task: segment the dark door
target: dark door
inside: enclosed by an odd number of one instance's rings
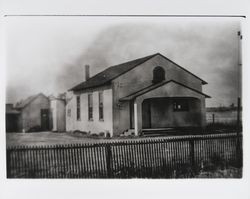
[[[174,116],[172,110],[172,104],[170,98],[156,98],[151,101],[151,127],[154,128],[165,128],[172,127],[172,121]]]
[[[14,114],[6,114],[6,132],[18,132],[18,115]]]
[[[41,109],[41,130],[45,130],[43,131],[49,130],[49,109]]]
[[[147,99],[143,101],[142,106],[142,128],[146,129],[147,128],[151,128],[151,100],[149,99]]]

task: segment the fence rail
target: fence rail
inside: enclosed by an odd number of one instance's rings
[[[240,167],[242,164],[242,136],[235,133],[228,134],[206,135],[201,135],[148,139],[142,140],[130,140],[112,141],[100,143],[95,143],[45,146],[20,146],[7,148],[7,177],[10,178],[129,178],[133,177],[144,178],[162,178],[193,177],[196,170],[203,169],[216,165],[225,166],[231,165]]]

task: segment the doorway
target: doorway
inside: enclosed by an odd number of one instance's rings
[[[142,128],[144,129],[151,128],[152,124],[151,123],[151,100],[149,99],[145,100],[144,100],[142,104]]]
[[[169,126],[170,120],[170,112],[169,110],[171,106],[171,102],[169,98],[153,98],[149,99],[145,99],[142,104],[142,127],[143,129],[154,128],[164,128]]]
[[[49,109],[41,109],[41,130],[45,131],[49,130]]]

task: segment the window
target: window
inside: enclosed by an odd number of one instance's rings
[[[76,113],[77,120],[80,120],[80,96],[77,96],[76,99],[77,106],[75,107],[77,108]]]
[[[103,92],[99,92],[99,120],[103,120],[104,119],[103,106]]]
[[[189,107],[188,100],[186,99],[175,99],[173,102],[173,111],[189,111]]]
[[[165,80],[165,71],[162,67],[158,66],[154,68],[153,73],[153,78],[152,82],[154,83],[158,83],[164,80]]]
[[[67,112],[67,116],[70,117],[71,117],[71,109],[68,109]]]
[[[93,94],[88,94],[88,118],[89,120],[93,120]]]

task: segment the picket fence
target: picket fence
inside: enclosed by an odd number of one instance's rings
[[[215,167],[224,167],[231,166],[242,167],[242,136],[235,133],[226,133],[228,134],[206,135],[181,136],[158,138],[152,138],[124,140],[115,141],[109,140],[98,143],[92,143],[44,146],[19,146],[7,148],[7,178],[185,178],[194,177],[196,172],[200,170],[212,169]]]

